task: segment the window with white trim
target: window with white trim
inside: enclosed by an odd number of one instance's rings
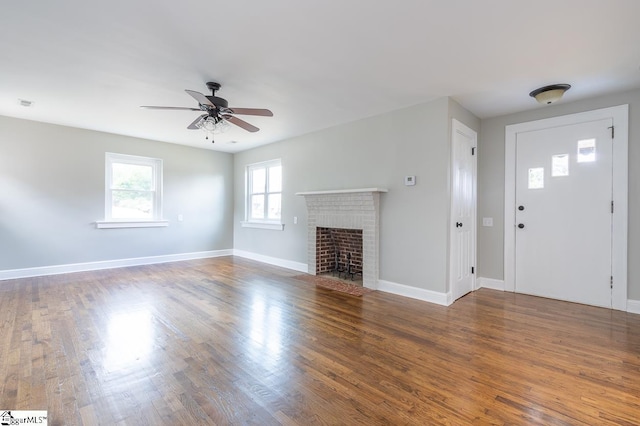
[[[112,153],[106,153],[105,159],[105,220],[97,222],[98,228],[123,227],[130,227],[167,226],[168,222],[162,219],[162,168],[163,164],[161,159]]]
[[[258,226],[276,229],[278,228],[282,229],[281,220],[282,180],[282,168],[281,161],[278,159],[265,162],[248,165],[246,170],[247,186],[247,204],[246,221],[245,226],[250,226],[253,224],[275,225],[275,227],[267,226]]]

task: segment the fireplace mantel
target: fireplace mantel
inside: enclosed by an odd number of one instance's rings
[[[295,195],[304,196],[307,205],[308,217],[308,274],[316,275],[317,245],[317,227],[328,228],[357,229],[362,230],[363,260],[362,270],[364,287],[376,289],[378,285],[379,265],[379,206],[380,194],[388,192],[388,189],[374,188],[327,190],[319,191],[299,192]]]
[[[302,192],[297,192],[295,195],[301,196],[314,195],[342,194],[353,193],[376,193],[374,192],[385,193],[389,191],[387,189],[377,188],[363,188],[361,189],[353,189],[331,190],[316,191]]]

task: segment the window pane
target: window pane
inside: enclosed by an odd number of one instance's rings
[[[528,189],[539,189],[544,188],[544,168],[530,168],[528,175]]]
[[[266,184],[266,171],[265,167],[260,169],[253,169],[251,173],[252,179],[252,193],[264,193]]]
[[[150,219],[154,217],[153,206],[153,196],[151,192],[139,191],[134,191],[112,190],[112,218],[117,219],[136,219],[141,218]]]
[[[153,168],[149,166],[120,163],[112,163],[112,189],[127,189],[148,191],[153,189]]]
[[[276,166],[269,168],[269,185],[268,192],[282,192],[282,166]],[[268,205],[271,205],[270,201]]]
[[[579,140],[577,144],[577,163],[590,162],[596,162],[596,139],[588,139],[586,140]]]
[[[264,195],[251,195],[251,218],[256,219],[264,219]]]
[[[569,176],[569,154],[560,154],[558,155],[552,155],[552,176],[556,177],[557,176]]]
[[[268,219],[281,219],[281,194],[268,194]]]

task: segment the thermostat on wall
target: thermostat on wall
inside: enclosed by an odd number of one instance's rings
[[[407,186],[411,186],[415,185],[416,179],[416,177],[414,176],[405,176],[405,185]]]

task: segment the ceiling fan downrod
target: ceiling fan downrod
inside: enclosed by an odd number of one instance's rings
[[[216,109],[220,110],[222,108],[228,108],[228,103],[226,99],[215,96],[216,91],[220,89],[221,85],[215,82],[207,82],[206,85],[211,90],[212,94],[211,96],[207,96],[207,100],[208,99],[214,104]]]
[[[221,87],[222,86],[218,83],[214,82],[208,82],[206,83],[207,87],[211,90],[213,96],[215,96],[216,91],[218,91]]]

